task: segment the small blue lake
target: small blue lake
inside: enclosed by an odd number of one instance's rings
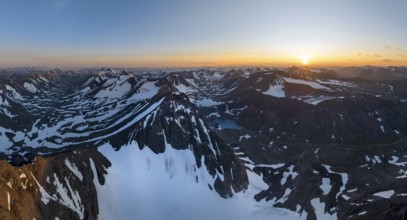
[[[222,129],[242,129],[242,127],[237,124],[234,120],[219,118],[220,117],[216,117],[212,119],[212,121],[218,124],[221,130]]]

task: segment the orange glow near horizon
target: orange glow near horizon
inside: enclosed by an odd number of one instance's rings
[[[114,56],[86,55],[69,56],[50,53],[44,53],[40,60],[26,55],[27,59],[20,59],[22,63],[17,63],[13,61],[13,57],[5,57],[2,60],[4,66],[30,66],[73,67],[96,67],[101,66],[124,67],[191,67],[214,66],[236,66],[240,65],[259,66],[292,66],[296,65],[321,66],[361,66],[365,65],[382,66],[407,66],[407,57],[395,56],[367,55],[362,57],[359,53],[350,54],[342,53],[344,54],[329,55],[328,52],[319,54],[286,55],[282,51],[274,53],[269,52],[257,53],[246,53],[242,52],[217,54],[154,54],[146,56],[138,55],[129,55],[125,56],[119,55]]]
[[[106,65],[107,63],[114,66],[124,66],[128,67],[137,66],[166,67],[183,67],[206,66],[222,66],[245,65],[280,66],[291,66],[300,64],[298,56],[268,56],[252,54],[230,54],[212,55],[208,55],[182,55],[144,56],[112,57],[107,57],[93,60],[91,65]],[[324,66],[362,66],[366,65],[381,66],[387,66],[391,65],[398,66],[403,66],[407,65],[407,58],[402,59],[397,57],[393,57],[384,59],[379,59],[372,57],[361,58],[356,56],[348,56],[344,55],[338,56],[320,56],[304,54],[300,56],[301,65]],[[310,61],[312,57],[312,62]]]
[[[40,0],[41,4],[23,4],[19,1],[8,1],[0,6],[4,13],[1,23],[4,33],[0,34],[0,68],[18,66],[83,67],[189,67],[242,65],[283,66],[301,65],[314,66],[407,66],[407,28],[405,28],[405,15],[406,1],[387,2],[378,0],[342,1],[294,1],[279,0],[273,1],[227,1],[160,1],[152,3],[148,1],[124,1],[118,4],[114,1],[98,1],[94,3],[87,1],[63,0]],[[106,11],[114,11],[122,16],[110,16],[108,22],[104,19],[94,19],[105,16]],[[95,5],[102,9],[94,11]],[[309,13],[315,10],[319,13]]]

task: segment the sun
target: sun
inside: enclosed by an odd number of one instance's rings
[[[300,58],[303,65],[307,65],[309,61],[310,55],[304,54],[299,56],[301,57]]]

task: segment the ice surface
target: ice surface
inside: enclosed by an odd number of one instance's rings
[[[104,89],[99,91],[99,92],[94,96],[98,98],[102,98],[106,97],[110,99],[115,99],[123,97],[124,95],[128,93],[131,88],[131,84],[127,82],[117,82]]]
[[[317,82],[321,84],[327,84],[339,86],[351,87],[355,87],[357,86],[349,82],[347,82],[336,80],[332,80],[324,81],[317,79]]]
[[[31,83],[25,82],[23,85],[26,90],[32,93],[36,93],[37,92],[37,88]]]
[[[197,100],[195,104],[199,106],[206,107],[208,107],[218,105],[223,103],[219,102],[218,102],[208,98],[205,98],[201,100]]]
[[[299,174],[295,172],[293,172],[294,166],[295,165],[290,165],[292,166],[288,167],[288,172],[284,172],[283,175],[283,176],[280,183],[283,186],[286,182],[288,177],[291,176],[292,180],[293,179]]]
[[[271,164],[269,165],[265,164],[261,164],[255,166],[259,167],[266,167],[276,169],[283,167],[285,164],[286,163],[281,163],[277,164]]]
[[[218,117],[213,119],[214,122],[218,123],[218,124],[221,130],[222,129],[242,129],[242,127],[240,126],[233,120],[221,118],[219,118]]]
[[[79,215],[80,219],[84,219],[84,208],[82,204],[81,203],[81,199],[78,192],[72,189],[70,185],[67,177],[64,179],[67,185],[68,189],[64,187],[62,183],[56,174],[54,172],[54,184],[56,187],[56,191],[59,198],[57,200],[60,204],[65,206],[76,212]],[[55,194],[54,197],[58,197]]]
[[[82,173],[81,173],[75,165],[76,164],[72,164],[68,159],[65,159],[65,165],[79,178],[82,182],[83,178]]]
[[[332,215],[328,214],[330,213],[325,213],[325,207],[324,203],[321,202],[319,198],[315,198],[311,200],[311,203],[314,208],[315,212],[316,215],[318,220],[326,220],[337,219],[336,213],[335,213]]]
[[[382,163],[382,162],[379,156],[375,155],[372,161],[374,162],[372,163]]]
[[[327,195],[330,191],[332,187],[330,183],[330,179],[328,178],[322,178],[322,183],[320,187],[323,192],[323,195]]]
[[[238,193],[229,199],[223,199],[214,191],[209,189],[208,184],[213,185],[213,178],[208,173],[205,166],[197,169],[193,152],[189,150],[176,150],[168,146],[163,154],[154,154],[147,146],[141,151],[135,142],[122,148],[118,151],[114,151],[108,143],[99,149],[112,163],[107,173],[105,186],[97,184],[98,199],[100,211],[99,219],[140,219],[149,220],[158,219],[162,220],[171,219],[189,219],[193,220],[226,219],[242,220],[253,219],[299,219],[299,214],[289,210],[272,207],[272,203],[263,201],[257,202],[253,199],[255,193],[268,188],[267,184],[263,182],[261,177],[249,171],[248,175],[251,186],[244,192]],[[91,166],[95,173],[96,171],[92,160]]]
[[[285,93],[283,89],[285,87],[282,85],[270,85],[269,89],[265,92],[263,92],[263,94],[272,96],[280,98],[285,97]]]
[[[364,212],[360,212],[358,215],[358,216],[363,215],[367,213],[367,211],[362,211]]]
[[[394,195],[395,191],[393,190],[390,190],[386,191],[378,192],[372,195],[376,196],[388,199]]]
[[[251,138],[252,137],[248,134],[244,135],[239,137],[239,141],[242,141],[244,139],[242,138],[247,139]]]
[[[329,173],[335,173],[341,175],[342,185],[340,188],[340,189],[337,195],[337,198],[342,194],[344,193],[346,185],[348,181],[348,175],[347,173],[343,173],[335,172],[331,170],[331,166],[322,164]]]
[[[0,97],[0,106],[4,106],[11,107],[9,103],[5,97],[4,99],[1,95]]]
[[[339,97],[321,96],[300,96],[296,97],[291,97],[294,99],[305,102],[306,103],[314,105],[318,105],[320,103],[324,101],[331,100],[337,98],[341,98]]]
[[[187,94],[191,94],[195,92],[195,89],[191,87],[186,86],[183,84],[178,84],[180,85],[175,85],[175,86],[179,92]]]
[[[11,92],[12,96],[11,98],[14,98],[21,101],[24,100],[20,93],[19,93],[12,87],[6,84],[6,90],[10,92]]]
[[[69,180],[66,176],[64,179],[68,188],[68,189],[65,188],[56,174],[54,172],[54,181],[53,183],[56,187],[56,193],[51,196],[39,183],[33,174],[30,172],[31,175],[34,180],[39,188],[39,189],[41,196],[41,200],[46,206],[50,200],[56,201],[57,202],[76,212],[79,215],[80,219],[84,219],[84,208],[81,202],[81,199],[78,192],[72,189],[72,188],[69,183]]]
[[[155,82],[146,82],[139,88],[139,92],[134,94],[130,99],[137,99],[139,100],[152,98],[154,96],[159,92],[159,86],[158,88],[155,84]]]
[[[46,206],[50,200],[55,200],[57,199],[48,194],[46,190],[41,186],[33,174],[30,172],[31,175],[34,180],[39,188],[39,189],[41,196],[41,200]]]
[[[327,87],[323,86],[320,84],[316,82],[303,80],[301,79],[296,79],[284,77],[285,81],[289,83],[291,83],[307,85],[315,89],[331,90]]]

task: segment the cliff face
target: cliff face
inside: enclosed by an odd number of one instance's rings
[[[88,149],[83,149],[71,152],[59,154],[48,158],[40,157],[36,157],[31,163],[16,167],[11,165],[5,161],[0,161],[0,191],[2,194],[0,197],[0,219],[53,219],[57,217],[61,219],[96,219],[98,215],[98,209],[97,196],[94,181],[98,181],[103,184],[105,171],[111,164],[103,155],[96,150]],[[94,176],[93,168],[97,171],[98,177]]]
[[[405,173],[407,145],[407,80],[371,82],[359,79],[341,79],[333,72],[321,69],[290,68],[284,71],[255,68],[228,71],[204,70],[149,74],[121,72],[106,69],[93,73],[52,72],[41,74],[11,75],[0,79],[0,219],[97,219],[129,219],[135,216],[140,219],[198,219],[253,219],[252,212],[269,212],[267,219],[279,211],[311,219],[327,217],[344,219],[355,218],[404,218],[406,207],[403,199],[407,194]],[[117,217],[117,212],[126,213],[123,218]],[[199,214],[185,211],[199,209]],[[127,213],[116,210],[125,207]],[[215,197],[205,197],[212,192]]]
[[[119,73],[103,70],[95,74],[82,74],[65,72],[27,75],[23,77],[12,76],[0,79],[0,157],[4,165],[1,169],[2,185],[0,189],[3,193],[0,214],[3,219],[45,219],[57,217],[72,219],[96,219],[99,211],[95,186],[104,183],[103,175],[111,163],[97,151],[97,147],[107,143],[117,150],[133,141],[138,143],[140,149],[149,148],[156,154],[164,154],[171,149],[191,151],[193,156],[194,171],[204,167],[202,172],[210,174],[207,181],[208,189],[216,191],[223,198],[232,197],[234,192],[239,192],[247,189],[248,183],[246,169],[230,148],[211,130],[187,95],[181,93],[164,77],[155,77],[142,78],[138,75],[125,72]],[[94,178],[94,173],[98,173],[98,178]],[[197,182],[201,180],[196,173]]]

